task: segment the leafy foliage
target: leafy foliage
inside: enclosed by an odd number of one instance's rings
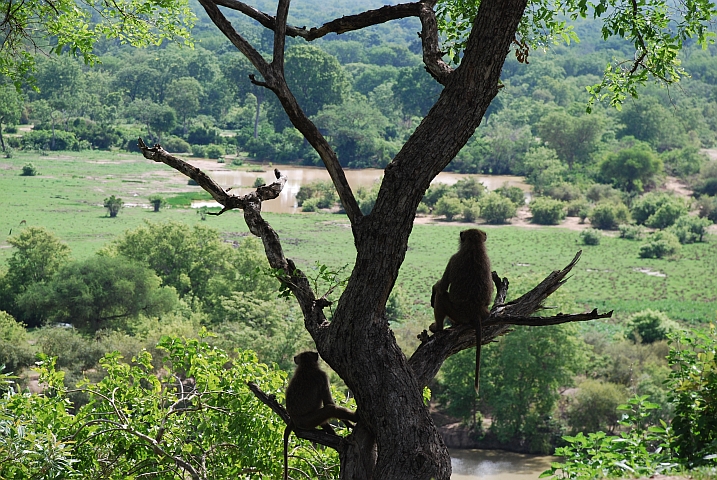
[[[530,208],[532,215],[532,221],[535,223],[545,225],[556,225],[565,219],[566,214],[565,207],[565,203],[559,200],[555,200],[547,197],[539,197],[530,202]]]
[[[104,203],[104,207],[108,209],[108,213],[110,218],[115,218],[119,212],[124,203],[122,199],[118,198],[113,195],[109,196],[111,197],[105,198]]]
[[[507,222],[507,220],[515,216],[517,209],[516,205],[509,199],[495,192],[492,192],[480,198],[479,203],[481,217],[489,223],[501,224]]]

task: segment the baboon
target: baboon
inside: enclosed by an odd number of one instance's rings
[[[475,390],[479,390],[480,359],[482,338],[482,323],[490,314],[490,306],[493,294],[493,284],[490,263],[485,247],[486,233],[478,229],[470,229],[461,232],[459,250],[450,259],[442,277],[432,288],[431,305],[434,309],[434,323],[430,325],[429,330],[436,332],[443,329],[445,317],[449,317],[453,325],[468,324],[475,328],[476,336],[476,345]]]
[[[336,406],[331,394],[328,375],[318,365],[319,356],[318,352],[306,351],[295,356],[294,361],[297,367],[285,391],[286,409],[290,417],[290,421],[284,431],[284,479],[288,479],[288,442],[291,431],[296,428],[309,429],[320,427],[330,433],[336,434],[327,420],[334,418],[342,420],[349,426],[354,426],[350,423],[358,420],[357,413],[341,406]]]

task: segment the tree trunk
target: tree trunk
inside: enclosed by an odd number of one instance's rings
[[[0,145],[2,149],[3,153],[4,152],[6,151],[6,147],[4,141],[4,139],[2,133],[2,125],[4,122],[4,117],[0,117]]]
[[[256,95],[256,108],[254,124],[254,138],[257,139],[258,137],[258,130],[260,118],[261,105],[263,101],[263,97],[264,95],[263,90],[259,90]]]
[[[304,315],[306,327],[323,359],[340,375],[357,399],[359,421],[355,432],[348,437],[340,451],[342,480],[382,479],[449,480],[452,471],[448,451],[423,401],[422,392],[448,356],[475,345],[475,332],[470,328],[454,328],[427,338],[409,361],[397,344],[385,315],[385,306],[405,256],[417,206],[433,178],[444,169],[471,137],[499,88],[500,72],[528,0],[482,0],[460,67],[452,70],[440,60],[433,0],[387,7],[331,22],[316,30],[287,28],[289,0],[279,0],[276,18],[227,0],[199,0],[214,23],[262,74],[263,82],[252,78],[253,83],[274,91],[294,125],[317,151],[331,176],[351,224],[358,256],[348,282],[329,323],[321,310],[328,305],[324,298],[315,298],[306,278],[283,253],[277,233],[260,217],[261,201],[276,197],[287,180],[276,171],[277,181],[242,197],[229,195],[203,172],[155,147],[149,148],[140,139],[140,148],[146,158],[165,163],[194,179],[224,207],[220,213],[240,207],[251,232],[262,238],[270,267],[285,271],[285,283],[296,297]],[[339,33],[405,16],[420,16],[423,27],[422,36],[426,67],[445,87],[437,102],[386,169],[373,211],[365,217],[360,211],[333,150],[298,105],[283,77],[283,48],[286,34],[312,39],[332,31]],[[238,9],[274,31],[274,57],[269,64],[233,27],[218,8],[219,4]],[[568,269],[556,273],[536,288],[540,294],[523,296],[525,305],[503,305],[493,313],[517,323],[518,316],[538,310],[541,301],[561,284]],[[510,328],[497,321],[483,325],[483,338],[486,343]],[[508,280],[497,297],[496,304],[504,302]],[[558,316],[555,324],[571,321],[564,316]],[[579,319],[599,318],[596,311]]]

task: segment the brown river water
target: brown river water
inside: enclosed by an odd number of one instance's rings
[[[318,180],[331,181],[328,172],[322,167],[297,167],[285,165],[276,165],[287,177],[287,183],[279,198],[262,204],[262,211],[278,213],[296,213],[300,211],[296,203],[296,195],[302,185]],[[232,193],[240,195],[247,193],[252,190],[252,185],[259,176],[267,183],[274,180],[273,168],[266,166],[266,172],[252,172],[222,169],[207,172],[218,184],[224,188],[232,187]],[[434,179],[433,184],[442,183],[452,185],[461,179],[469,177],[476,178],[491,190],[497,189],[507,182],[511,186],[518,186],[528,193],[529,187],[522,177],[515,176],[464,174],[442,172]],[[350,185],[354,190],[361,186],[370,187],[382,177],[384,171],[380,169],[372,169],[350,170],[346,169],[345,174]],[[213,201],[199,201],[191,203],[194,208],[205,206],[216,207],[221,206]]]
[[[537,480],[542,472],[548,469],[552,461],[557,461],[557,457],[520,454],[498,450],[450,450],[453,472],[451,480]]]

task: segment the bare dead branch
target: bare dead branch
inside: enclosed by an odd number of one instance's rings
[[[580,250],[564,269],[554,271],[533,289],[514,301],[504,304],[509,283],[507,278],[502,279],[493,271],[493,280],[497,287],[496,301],[489,318],[483,322],[482,343],[486,344],[509,332],[513,325],[539,326],[554,325],[578,321],[586,321],[611,317],[613,312],[599,314],[596,308],[589,313],[567,314],[560,313],[554,316],[541,317],[531,316],[535,312],[544,309],[543,301],[565,283],[567,276],[580,258]],[[422,342],[409,361],[420,385],[426,385],[437,373],[442,363],[450,356],[464,349],[474,347],[476,343],[475,332],[470,325],[459,325],[430,335],[425,329],[418,337]]]
[[[317,300],[308,280],[303,272],[296,267],[293,261],[285,257],[278,234],[261,215],[261,205],[263,201],[277,198],[288,180],[277,168],[274,172],[276,179],[272,184],[260,186],[254,191],[242,196],[233,195],[226,191],[201,170],[167,152],[159,145],[148,147],[140,137],[137,144],[145,158],[165,164],[194,180],[218,202],[223,206],[222,210],[214,215],[220,215],[229,210],[240,209],[244,211],[244,219],[251,233],[261,238],[269,264],[272,268],[281,270],[285,273],[279,278],[294,294],[304,314],[306,328],[313,335],[318,335],[320,328],[327,323],[322,310],[326,305],[321,299]]]
[[[309,440],[334,449],[341,453],[345,448],[344,439],[336,434],[331,434],[319,429],[300,429],[292,428],[297,437]],[[269,395],[264,392],[253,382],[246,383],[250,389],[259,400],[270,408],[288,425],[290,421],[290,416],[286,410],[276,399],[275,395]]]
[[[286,35],[288,11],[289,11],[290,0],[279,0],[277,8],[277,13],[274,31],[274,40],[272,65],[277,72],[281,72],[283,78],[284,66],[284,52]]]
[[[264,78],[266,82],[270,84],[272,78],[270,66],[257,50],[237,32],[231,24],[221,12],[217,6],[218,3],[210,0],[199,0],[210,18],[215,24],[237,49],[244,54],[247,58],[261,74]]]

